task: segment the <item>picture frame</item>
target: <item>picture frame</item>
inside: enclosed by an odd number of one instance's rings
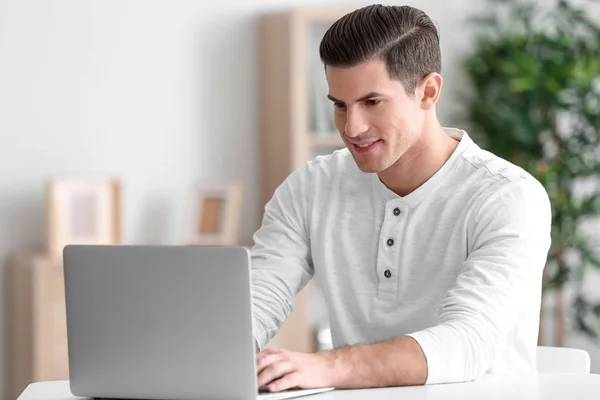
[[[122,244],[122,209],[121,205],[122,187],[120,180],[112,178],[54,178],[48,183],[47,194],[47,252],[51,257],[61,259],[64,247],[69,244],[84,244],[107,245]]]
[[[243,190],[241,182],[230,182],[232,183],[203,185],[195,190],[192,200],[191,218],[188,224],[188,240],[190,245],[205,245],[228,246],[236,245],[238,241],[239,228],[243,197]]]

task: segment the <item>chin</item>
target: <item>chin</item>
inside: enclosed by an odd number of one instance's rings
[[[376,160],[368,160],[362,157],[357,157],[353,155],[355,162],[360,170],[365,173],[376,173],[380,172],[385,168],[382,168],[382,166],[380,162],[373,162]]]
[[[357,154],[355,151],[351,150],[351,153],[355,162],[360,170],[365,173],[378,173],[383,171],[390,167],[392,163],[389,162],[390,158],[386,147],[383,147],[387,144],[383,141],[379,143],[379,147],[375,149],[371,153],[364,155]]]

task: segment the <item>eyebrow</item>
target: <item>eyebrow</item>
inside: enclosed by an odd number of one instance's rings
[[[355,102],[359,102],[367,100],[374,97],[379,97],[384,96],[380,93],[375,92],[371,92],[366,95],[362,96],[355,101]],[[327,97],[333,102],[337,102],[344,103],[344,102],[328,94]]]

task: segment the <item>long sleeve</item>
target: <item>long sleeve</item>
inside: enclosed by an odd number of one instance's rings
[[[547,193],[540,184],[529,178],[503,184],[501,188],[481,201],[473,210],[468,236],[473,240],[470,252],[454,285],[447,293],[441,304],[438,325],[409,335],[419,343],[426,357],[428,365],[427,384],[458,382],[476,379],[486,373],[492,364],[499,349],[499,345],[514,327],[521,306],[538,302],[541,295],[542,275],[550,245],[551,219],[551,209]]]
[[[253,327],[254,337],[260,349],[264,348],[268,342],[276,333],[295,307],[295,296],[308,282],[313,274],[307,223],[309,176],[309,168],[305,165],[291,174],[277,189],[266,207],[261,227],[254,235],[254,246],[252,250],[252,287]]]

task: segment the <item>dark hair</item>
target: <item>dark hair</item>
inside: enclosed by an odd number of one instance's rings
[[[377,4],[358,9],[337,20],[326,32],[320,44],[320,57],[325,66],[349,67],[378,58],[384,61],[390,78],[400,80],[409,94],[413,94],[420,80],[432,72],[441,73],[441,56],[438,31],[429,17],[421,10],[407,6],[385,6]]]

